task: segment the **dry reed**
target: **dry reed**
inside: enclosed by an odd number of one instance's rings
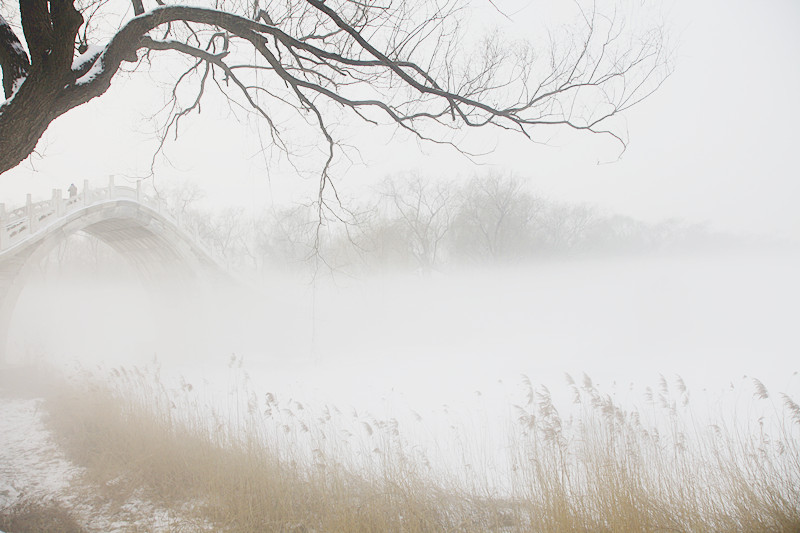
[[[670,384],[663,377],[656,388],[647,390],[643,404],[627,407],[612,395],[603,393],[588,379],[567,382],[573,403],[557,406],[547,388],[523,379],[522,401],[513,406],[513,418],[508,425],[507,458],[483,458],[500,467],[490,476],[478,469],[447,476],[449,465],[435,464],[403,435],[401,422],[356,415],[357,426],[343,424],[346,417],[334,407],[311,408],[295,401],[279,401],[273,393],[255,394],[242,379],[235,384],[224,409],[186,382],[172,388],[165,386],[156,370],[117,369],[107,381],[87,379],[69,384],[48,401],[49,423],[71,460],[87,468],[87,476],[111,498],[121,501],[135,493],[221,532],[400,532],[749,531],[800,532],[800,407],[786,394],[777,404],[762,383],[753,381],[747,409],[756,419],[734,412],[694,414],[689,392],[679,378]],[[496,453],[475,441],[461,447]],[[452,464],[472,464],[474,458],[462,457]]]

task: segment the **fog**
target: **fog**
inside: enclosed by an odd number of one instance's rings
[[[298,262],[260,268],[256,275],[234,270],[222,279],[199,275],[174,284],[148,279],[107,245],[79,233],[68,238],[30,272],[10,323],[7,359],[13,365],[47,365],[83,382],[87,376],[156,406],[165,400],[182,416],[213,420],[216,427],[240,428],[242,412],[255,417],[270,445],[308,462],[320,448],[355,469],[368,468],[372,451],[393,427],[404,453],[425,465],[439,480],[511,494],[513,483],[515,421],[535,385],[569,425],[576,408],[566,375],[585,383],[583,375],[617,404],[654,417],[653,428],[674,423],[675,405],[667,416],[646,399],[654,388],[669,403],[668,387],[676,384],[684,401],[685,423],[722,424],[741,419],[736,431],[758,431],[753,422],[774,403],[753,405],[754,377],[774,393],[800,394],[798,368],[800,308],[800,250],[746,242],[715,247],[579,254],[550,254],[507,261],[481,262],[453,259],[427,271],[403,261],[357,271],[305,268]],[[313,426],[334,409],[336,433],[319,435]]]
[[[19,369],[49,378],[52,368],[79,383],[109,384],[110,394],[179,426],[200,427],[197,436],[221,446],[256,437],[274,456],[312,469],[342,463],[354,473],[388,463],[418,462],[432,478],[501,501],[531,471],[549,469],[534,452],[549,423],[559,425],[554,474],[575,466],[604,475],[615,442],[651,442],[658,454],[634,453],[618,465],[636,491],[636,460],[657,491],[668,485],[665,523],[646,517],[648,526],[667,527],[684,512],[672,505],[685,501],[713,514],[735,507],[744,517],[751,512],[749,494],[761,490],[765,501],[797,501],[797,442],[800,417],[800,218],[795,125],[800,118],[798,2],[780,0],[770,3],[677,0],[661,4],[636,2],[659,21],[669,58],[659,90],[617,118],[611,137],[556,127],[531,128],[532,137],[478,127],[452,132],[459,149],[341,113],[324,117],[342,143],[329,167],[319,139],[305,138],[298,122],[271,115],[292,138],[285,152],[264,144],[268,130],[215,94],[204,95],[203,112],[183,115],[180,135],[161,141],[159,119],[169,107],[175,64],[154,62],[117,77],[108,92],[54,121],[29,159],[3,175],[0,212],[36,227],[33,209],[77,184],[86,207],[89,191],[108,191],[103,204],[120,185],[137,201],[105,219],[101,211],[59,209],[29,238],[14,224],[1,228],[0,281],[9,296],[23,282],[0,354],[0,373],[10,383]],[[580,3],[509,1],[472,4],[471,38],[498,19],[501,35],[543,39],[569,33],[558,12],[579,9]],[[191,268],[178,279],[153,279],[142,256],[186,259],[185,248],[198,245],[217,263],[213,273]],[[37,462],[30,446],[51,450],[44,424],[36,440],[16,428],[5,432],[31,444],[15,454]],[[720,500],[697,497],[728,481],[728,465],[742,477]],[[125,249],[142,252],[125,257],[88,234],[92,229]],[[570,498],[584,508],[585,492],[578,474]],[[17,253],[27,245],[53,251],[45,258]],[[30,403],[23,416],[40,423],[40,403]],[[705,438],[722,426],[722,437],[708,448]],[[49,456],[40,462],[52,477],[58,475]],[[322,176],[331,180],[325,196],[319,189]],[[599,502],[614,491],[599,485]],[[160,450],[131,462],[149,462]],[[316,462],[314,451],[332,460]],[[144,424],[144,440],[155,433]]]
[[[260,282],[239,280],[217,286],[198,283],[191,293],[151,291],[118,256],[96,266],[90,276],[69,268],[49,268],[32,277],[21,295],[10,327],[9,360],[35,362],[43,360],[67,368],[103,368],[143,366],[157,360],[168,376],[215,381],[234,353],[259,389],[289,394],[298,399],[380,409],[380,398],[391,391],[402,393],[410,404],[434,408],[492,387],[502,380],[511,392],[523,373],[539,384],[560,385],[565,371],[576,376],[586,373],[603,386],[652,385],[659,377],[680,375],[693,389],[721,390],[748,375],[780,390],[798,389],[796,354],[800,352],[800,282],[797,278],[800,256],[796,251],[731,249],[715,252],[663,253],[585,258],[553,258],[492,267],[465,266],[426,274],[411,270],[374,272],[358,278],[267,273]]]

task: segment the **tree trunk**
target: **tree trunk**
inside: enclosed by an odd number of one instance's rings
[[[33,153],[38,142],[50,124],[58,115],[55,111],[55,102],[61,89],[60,84],[35,67],[9,105],[0,106],[0,167],[0,174],[15,167]]]

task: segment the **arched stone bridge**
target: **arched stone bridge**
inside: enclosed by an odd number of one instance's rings
[[[0,202],[0,364],[6,357],[8,329],[19,296],[25,285],[29,272],[60,243],[74,233],[82,231],[100,239],[130,261],[145,283],[157,287],[164,282],[186,284],[205,275],[219,276],[224,272],[202,243],[181,228],[177,222],[165,213],[163,205],[157,200],[144,195],[138,182],[136,188],[115,185],[112,176],[107,187],[92,189],[86,180],[81,191],[73,190],[66,199],[61,190],[54,190],[51,200],[33,203],[29,194],[25,206],[9,211]]]

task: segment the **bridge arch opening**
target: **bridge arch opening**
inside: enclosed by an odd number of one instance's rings
[[[131,360],[154,352],[158,333],[157,310],[153,296],[134,267],[121,254],[99,239],[83,232],[79,232],[67,237],[31,268],[20,291],[9,321],[6,348],[8,364],[36,363],[42,360],[80,360],[84,362],[108,362],[116,358]]]
[[[48,210],[37,210],[29,201],[27,210],[15,210],[16,219],[9,219],[4,209],[0,227],[0,364],[5,359],[8,351],[8,332],[19,298],[34,272],[48,262],[59,262],[50,255],[59,253],[77,235],[88,236],[90,245],[101,251],[100,244],[124,259],[144,287],[152,303],[149,313],[157,320],[163,321],[176,316],[176,310],[171,308],[175,303],[189,301],[197,292],[197,286],[203,277],[219,276],[221,271],[209,256],[169,218],[160,214],[157,206],[147,205],[129,197],[131,189],[115,188],[111,185],[94,203],[90,202],[90,191],[84,190],[84,200],[68,203],[55,195],[52,201],[42,202]],[[63,313],[71,313],[67,305]]]

